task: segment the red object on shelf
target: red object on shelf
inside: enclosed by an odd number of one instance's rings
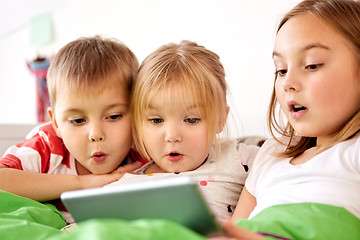
[[[47,72],[50,65],[50,61],[45,58],[36,58],[36,59],[28,63],[28,67],[31,72],[35,75],[36,79],[36,109],[38,122],[45,122],[49,121],[48,115],[47,113],[47,109],[50,105],[49,97],[46,79]]]

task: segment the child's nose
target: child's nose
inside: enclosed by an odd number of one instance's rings
[[[168,142],[173,143],[177,142],[181,142],[182,140],[181,130],[178,128],[180,127],[175,124],[168,124],[166,128],[165,140]]]
[[[98,124],[94,124],[91,128],[89,134],[89,140],[92,142],[104,141],[105,139],[105,135],[102,129]]]
[[[95,142],[98,141],[102,141],[103,139],[103,137],[99,136],[91,136],[91,141]]]
[[[286,93],[287,92],[298,91],[300,90],[300,85],[298,80],[297,82],[297,74],[294,74],[293,71],[289,70],[288,71],[288,72],[283,80],[283,87]]]

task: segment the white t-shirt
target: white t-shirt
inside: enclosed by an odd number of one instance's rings
[[[252,165],[259,148],[254,145],[248,145],[234,141],[225,141],[221,143],[221,156],[216,162],[214,158],[214,154],[211,153],[205,163],[195,170],[186,172],[182,172],[177,174],[173,173],[156,173],[144,175],[125,174],[120,180],[106,186],[115,186],[135,182],[139,182],[148,180],[185,175],[190,175],[198,182],[200,190],[213,213],[220,224],[225,223],[231,217],[238,200],[246,178],[248,175],[248,170],[251,169]],[[148,165],[139,169],[136,173],[141,174],[149,167]]]
[[[320,203],[343,207],[355,215],[360,218],[360,137],[339,143],[329,149],[325,150],[303,164],[295,165],[290,164],[291,158],[282,158],[274,157],[273,153],[283,151],[285,147],[272,139],[266,141],[260,150],[256,158],[252,169],[246,181],[247,190],[257,199],[257,205],[251,214],[249,219],[264,209],[271,206],[280,204],[309,202]]]

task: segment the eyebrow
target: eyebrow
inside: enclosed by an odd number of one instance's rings
[[[151,104],[148,107],[148,111],[160,111],[162,105],[155,105],[155,106]],[[187,110],[185,111],[192,111],[193,109],[197,110],[199,108],[194,104],[192,104],[188,106],[184,105],[185,108],[183,108]],[[201,109],[201,106],[200,107]]]
[[[115,103],[117,104],[113,104],[106,106],[104,110],[107,111],[113,108],[121,106],[122,107],[128,107],[128,104],[122,103]],[[71,108],[67,109],[63,112],[70,113],[81,113],[85,112],[81,109],[74,108]]]
[[[299,52],[308,51],[314,48],[320,48],[325,50],[329,50],[331,49],[327,46],[320,43],[313,43],[315,44],[311,44],[304,46],[306,47],[301,48]],[[279,53],[275,51],[272,54],[273,59],[275,57],[279,57],[283,56]]]

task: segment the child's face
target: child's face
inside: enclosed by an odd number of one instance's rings
[[[66,86],[59,91],[54,112],[50,110],[49,113],[58,136],[63,139],[65,145],[69,151],[77,161],[77,169],[79,174],[89,173],[100,174],[110,173],[115,170],[127,155],[132,145],[131,124],[131,118],[128,107],[128,95],[125,87],[109,87],[104,89],[102,93],[95,94],[91,92],[86,94],[82,94],[77,90]]]
[[[150,103],[150,107],[145,113],[145,117],[142,129],[143,141],[150,156],[160,168],[167,172],[182,172],[194,170],[204,162],[210,151],[212,145],[209,141],[208,134],[208,127],[206,119],[202,119],[199,112],[195,106],[194,100],[191,96],[185,100],[185,102],[180,101],[176,95],[169,99],[167,90],[160,90],[155,96]]]
[[[301,15],[292,18],[285,23],[278,33],[275,43],[273,58],[277,73],[277,79],[275,85],[276,95],[282,109],[293,128],[302,136],[313,137],[318,137],[318,145],[324,143],[341,129],[344,124],[360,109],[360,78],[357,64],[351,44],[339,34],[310,15]]]

